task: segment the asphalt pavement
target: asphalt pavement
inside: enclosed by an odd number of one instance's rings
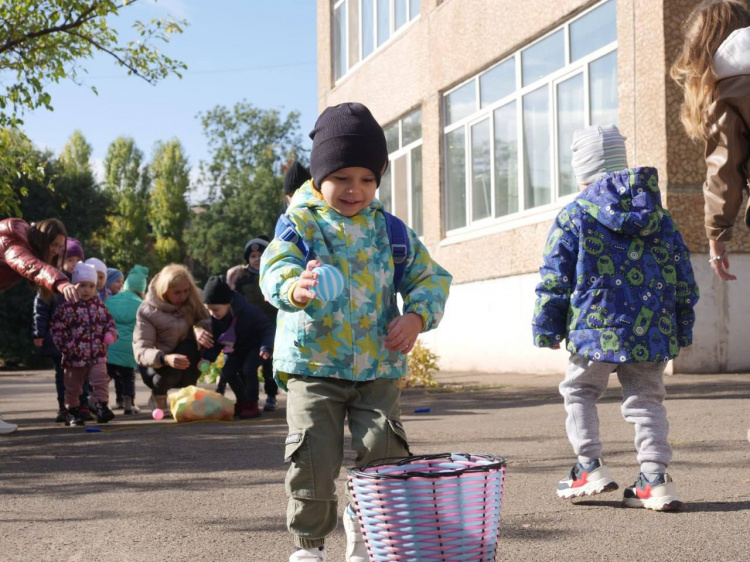
[[[21,427],[15,434],[0,436],[0,560],[8,562],[159,561],[285,562],[293,546],[285,525],[283,443],[286,435],[284,395],[278,410],[257,420],[184,424],[152,420],[146,409],[138,416],[119,416],[95,434],[53,423],[56,403],[52,371],[0,373],[0,414]],[[440,373],[441,389],[404,391],[403,419],[413,453],[484,452],[506,457],[508,467],[498,561],[597,560],[650,561],[661,560],[750,561],[750,443],[746,440],[750,421],[750,375],[671,376],[666,378],[674,460],[669,470],[688,508],[682,513],[659,513],[622,507],[620,491],[571,502],[556,498],[555,483],[566,475],[575,460],[565,435],[563,403],[557,392],[558,376]],[[619,389],[614,376],[600,406],[601,431],[605,446],[605,461],[622,488],[633,483],[638,473],[631,426],[621,418]],[[344,561],[345,538],[340,526],[327,542],[328,561]],[[149,394],[139,383],[137,402],[143,406]],[[342,469],[338,490],[343,497],[345,473]],[[345,468],[352,465],[353,455],[347,450]]]

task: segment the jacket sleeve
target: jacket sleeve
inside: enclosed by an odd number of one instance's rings
[[[55,346],[64,356],[66,353],[66,342],[67,344],[66,330],[63,317],[66,307],[63,303],[54,310],[50,325],[50,335]]]
[[[705,223],[706,233],[709,239],[727,241],[732,239],[732,228],[741,205],[744,190],[746,190],[748,180],[745,166],[750,158],[750,132],[742,119],[729,105],[721,103],[714,114],[715,123],[711,135],[706,144],[705,158],[707,167],[707,177],[704,187],[705,213]]]
[[[260,340],[260,346],[262,350],[272,352],[273,348],[275,332],[275,326],[258,307],[243,301],[243,306],[240,318],[237,325],[237,332],[238,340],[242,339],[246,341],[255,341]]]
[[[6,264],[20,275],[32,282],[49,290],[59,292],[62,287],[70,282],[65,274],[35,256],[28,246],[18,241],[10,245],[5,250],[5,258]]]
[[[290,301],[289,294],[290,290],[297,281],[307,265],[301,252],[294,243],[274,238],[261,256],[260,285],[265,298],[275,307],[286,312],[296,312],[301,309]],[[297,228],[298,232],[302,231],[300,219],[291,213],[289,215]]]
[[[692,333],[695,320],[694,308],[699,299],[699,289],[695,281],[693,270],[690,260],[690,253],[679,232],[675,229],[675,250],[674,255],[677,285],[676,292],[676,314],[678,342],[681,347],[686,347],[692,344]]]
[[[579,243],[577,228],[570,218],[569,212],[563,211],[558,216],[550,231],[545,247],[543,264],[540,268],[541,281],[536,288],[537,299],[532,322],[534,345],[538,347],[551,347],[560,342],[567,336],[567,326],[570,296],[576,280],[576,269]]]
[[[32,335],[32,339],[45,338],[48,334],[50,330],[51,312],[51,304],[48,303],[37,294],[34,299],[33,306]]]
[[[146,316],[143,312],[143,305],[138,310],[136,316],[136,322],[133,335],[133,346],[134,356],[137,364],[144,367],[161,368],[163,365],[159,359],[163,353],[156,347],[157,339],[156,328]]]
[[[404,270],[404,275],[398,288],[403,298],[403,310],[404,314],[411,312],[420,316],[423,320],[425,332],[437,327],[443,316],[452,280],[452,276],[431,257],[427,249],[411,229],[407,228],[410,246]]]

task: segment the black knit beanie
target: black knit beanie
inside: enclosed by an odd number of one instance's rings
[[[310,135],[313,142],[310,158],[310,171],[314,180],[315,187],[319,189],[324,179],[338,170],[349,167],[362,167],[372,171],[379,185],[382,173],[388,161],[388,154],[384,131],[371,114],[367,107],[359,103],[345,103],[335,106],[326,108],[319,117]]]
[[[284,195],[291,195],[312,177],[309,170],[297,161],[295,161],[286,172],[283,182],[283,191]]]
[[[223,277],[219,276],[211,276],[204,287],[203,298],[204,304],[230,304],[233,296],[233,292]]]

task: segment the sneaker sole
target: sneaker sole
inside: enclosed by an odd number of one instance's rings
[[[679,498],[668,496],[662,497],[654,497],[644,500],[637,498],[624,498],[623,502],[626,507],[633,508],[642,508],[657,511],[678,511],[683,510],[685,505]]]
[[[591,496],[618,490],[619,486],[616,482],[608,480],[601,481],[589,482],[583,486],[575,488],[571,488],[564,490],[557,490],[558,497],[565,499],[570,499],[585,496]]]

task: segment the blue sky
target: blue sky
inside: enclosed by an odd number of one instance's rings
[[[293,110],[301,111],[300,134],[309,149],[308,134],[317,118],[316,1],[311,0],[140,0],[123,11],[123,16],[111,22],[128,38],[130,23],[136,19],[143,20],[170,15],[190,22],[183,34],[174,37],[170,43],[160,48],[170,57],[182,60],[189,66],[182,79],[172,77],[153,86],[127,73],[106,56],[100,56],[82,65],[89,70],[81,87],[69,81],[48,87],[55,111],[39,110],[24,115],[26,133],[37,146],[59,153],[74,129],[79,129],[93,146],[95,168],[103,160],[109,144],[120,135],[132,136],[149,159],[155,142],[176,137],[183,143],[193,168],[209,157],[207,144],[196,114],[219,105],[231,106],[244,99],[258,107],[279,109],[283,115]],[[90,85],[97,86],[98,96],[91,91]]]

